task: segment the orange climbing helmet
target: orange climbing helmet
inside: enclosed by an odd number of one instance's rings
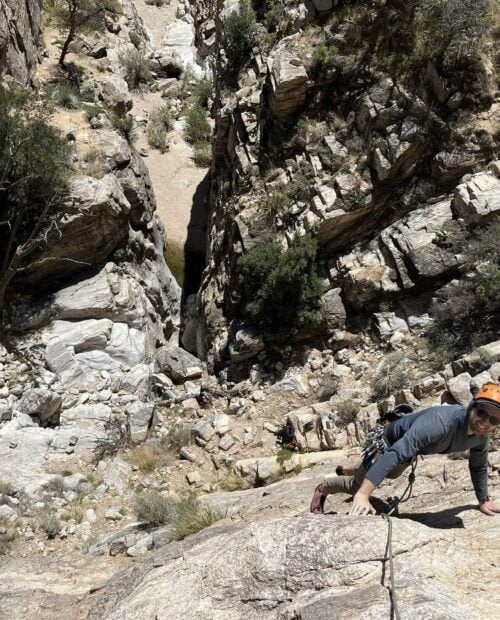
[[[500,410],[500,385],[493,383],[485,383],[474,395],[474,399],[475,403],[481,403],[493,406]]]

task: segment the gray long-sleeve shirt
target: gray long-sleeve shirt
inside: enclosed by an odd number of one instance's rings
[[[390,424],[385,431],[385,437],[390,447],[384,454],[379,457],[367,473],[366,478],[377,487],[391,470],[399,464],[411,461],[416,455],[447,454],[469,450],[469,469],[476,496],[479,502],[488,498],[488,435],[468,435],[469,410],[463,406],[436,406],[406,416]]]

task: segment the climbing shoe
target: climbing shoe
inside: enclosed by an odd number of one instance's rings
[[[313,495],[310,506],[310,512],[314,514],[324,514],[324,507],[326,496],[322,492],[322,486],[320,483],[316,488]]]

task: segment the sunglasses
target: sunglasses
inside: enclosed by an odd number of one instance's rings
[[[477,409],[476,411],[478,416],[481,420],[486,422],[487,421],[490,425],[494,426],[498,426],[500,423],[500,418],[499,418],[492,416],[487,412],[481,409]]]

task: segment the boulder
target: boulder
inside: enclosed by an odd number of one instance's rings
[[[194,53],[195,33],[193,26],[185,21],[177,20],[167,25],[162,41],[162,46],[161,50],[163,56],[172,56],[177,59],[183,69],[190,69],[194,75],[195,78],[200,79],[204,76],[201,68],[198,64]]]
[[[130,438],[132,442],[137,443],[144,441],[147,438],[149,430],[154,423],[155,417],[155,407],[154,403],[147,403],[140,401],[136,401],[129,404],[125,409],[125,413],[128,419],[130,434]]]
[[[365,303],[379,298],[384,295],[389,295],[410,289],[426,280],[433,282],[435,278],[451,272],[458,267],[458,257],[434,243],[442,231],[453,219],[449,199],[414,211],[404,218],[382,230],[375,238],[367,243],[358,244],[353,251],[340,257],[336,265],[345,297],[350,304],[360,309]]]
[[[345,327],[346,313],[341,294],[342,290],[341,288],[335,288],[326,292],[321,299],[322,311],[329,329],[340,328]]]
[[[402,318],[398,317],[394,312],[381,312],[373,314],[374,326],[380,340],[384,341],[391,338],[396,333],[409,333],[409,328],[407,322]]]
[[[463,218],[467,224],[472,225],[483,224],[491,219],[500,213],[500,179],[492,174],[486,173],[479,173],[474,175],[467,181],[457,186],[454,193],[452,206],[458,217]]]
[[[101,85],[101,92],[104,102],[112,108],[119,114],[126,114],[131,109],[133,104],[132,97],[129,91],[127,83],[123,78],[116,74],[112,74],[103,81]]]
[[[18,405],[18,409],[21,413],[29,415],[33,418],[36,418],[42,426],[47,423],[56,424],[58,421],[62,403],[61,397],[44,388],[33,388],[25,391]]]
[[[164,373],[178,383],[184,382],[191,379],[199,378],[202,374],[202,370],[199,359],[183,349],[176,347],[161,347],[156,354],[156,364],[159,371]]]
[[[304,104],[307,87],[307,81],[308,77],[305,68],[299,59],[285,52],[280,52],[275,57],[269,68],[269,78],[271,90],[270,103],[270,107],[273,114],[281,121],[285,120],[296,114],[298,109]]]
[[[106,172],[111,172],[117,169],[122,169],[129,164],[132,158],[132,150],[127,140],[118,131],[102,129],[95,132],[96,147],[101,151],[104,162],[104,167]]]
[[[63,214],[58,216],[57,226],[53,226],[47,234],[47,243],[30,263],[22,279],[42,286],[53,285],[54,278],[102,264],[114,249],[124,245],[128,237],[128,216],[130,212],[130,204],[124,194],[116,177],[110,173],[99,179],[88,177],[76,177],[70,184],[68,196]]]
[[[2,3],[2,17],[0,21],[0,75],[12,76],[15,81],[26,87],[33,84],[34,77],[39,59],[39,46],[42,40],[42,4],[36,0],[27,0],[21,4],[9,1]]]
[[[447,380],[447,388],[450,393],[456,402],[462,405],[467,405],[471,401],[472,397],[470,389],[472,377],[469,373],[465,372]]]
[[[229,347],[231,359],[234,362],[239,362],[254,357],[264,349],[264,341],[262,336],[258,331],[251,328],[244,328],[237,331]]]

